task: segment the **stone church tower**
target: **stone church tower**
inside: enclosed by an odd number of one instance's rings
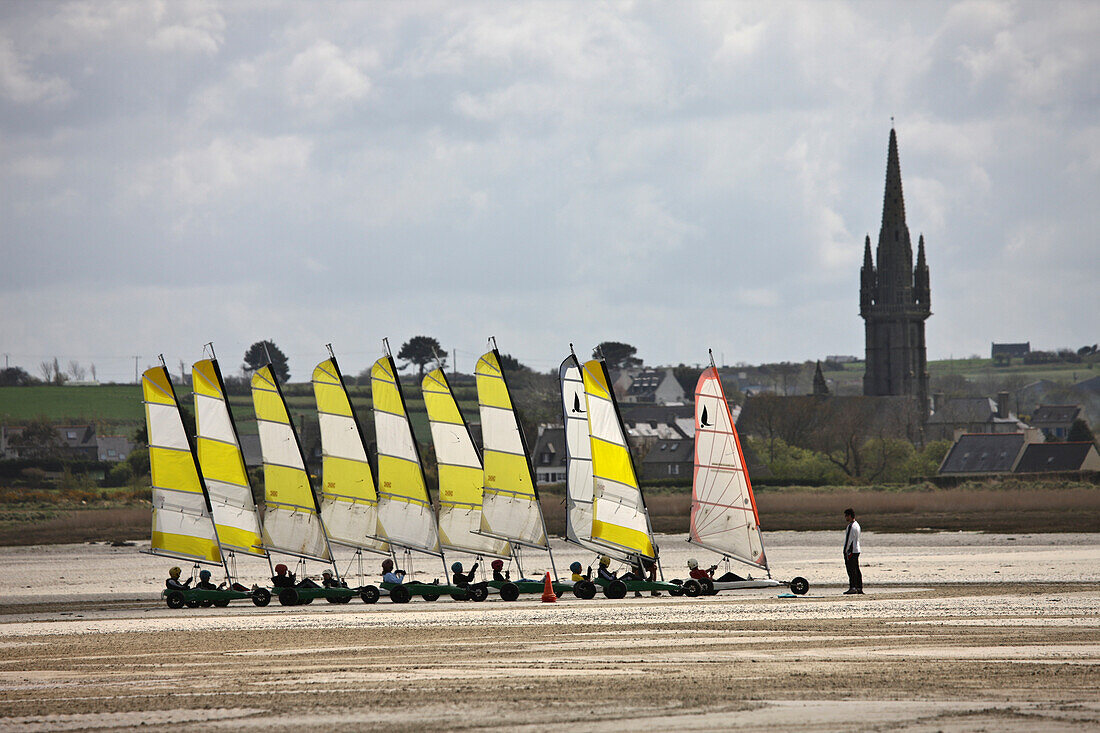
[[[924,238],[920,235],[916,264],[914,268],[910,235],[906,223],[896,133],[890,130],[882,222],[879,234],[875,261],[873,262],[869,235],[865,240],[864,262],[861,270],[860,315],[865,320],[866,368],[864,379],[864,396],[906,395],[917,397],[923,410],[928,406],[928,377],[926,361],[925,320],[931,315],[929,274],[925,259]]]

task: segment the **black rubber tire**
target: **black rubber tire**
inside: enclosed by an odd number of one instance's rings
[[[252,593],[252,601],[255,606],[260,607],[265,607],[270,603],[271,595],[267,589],[263,588],[257,588]]]
[[[689,579],[683,583],[683,592],[685,596],[694,598],[700,596],[702,593],[702,588],[698,581],[694,579]]]
[[[507,582],[501,586],[499,591],[501,599],[504,601],[511,602],[517,600],[520,594],[518,587],[515,583]]]
[[[478,584],[479,585],[473,586],[469,589],[469,599],[475,602],[481,602],[486,600],[488,596],[488,589],[486,585]]]
[[[595,584],[587,580],[581,580],[574,583],[573,590],[573,594],[578,598],[584,600],[590,600],[595,597],[597,591]]]
[[[204,608],[208,608],[213,605],[213,601],[208,599],[204,599],[199,602],[199,605]]]
[[[674,584],[678,586],[678,587],[669,590],[669,595],[675,597],[684,596],[684,591],[681,584],[675,581],[673,581]]]
[[[374,604],[380,599],[380,591],[376,586],[372,585],[362,586],[360,590],[359,595],[362,601],[366,604]]]
[[[805,595],[808,591],[810,586],[808,580],[803,577],[799,576],[790,581],[789,588],[792,593],[796,595]]]
[[[340,604],[347,604],[352,600],[352,596],[344,596],[336,598],[336,602]]]
[[[325,598],[328,603],[333,604],[341,603],[341,599],[339,597],[326,595]]]
[[[230,603],[230,599],[224,599],[218,600],[213,601],[213,606],[221,608],[228,607]]]
[[[279,591],[278,598],[280,605],[287,606],[294,606],[300,604],[300,596],[295,588],[284,588]]]
[[[167,594],[166,601],[167,607],[173,609],[178,609],[183,607],[185,603],[184,594],[178,590],[172,590]]]
[[[200,607],[200,602],[196,599],[192,599],[185,602],[188,608],[192,608],[192,609]]]
[[[703,595],[716,595],[718,591],[715,588],[713,580],[709,578],[703,578],[698,580]]]
[[[315,599],[311,597],[309,598],[300,599],[299,603],[303,605],[307,605],[312,603]]]
[[[391,602],[401,604],[410,602],[411,597],[411,593],[407,587],[403,584],[399,584],[390,589],[390,598]]]
[[[605,587],[604,592],[605,596],[610,599],[621,599],[625,597],[627,593],[627,585],[622,581],[617,579],[612,581]]]
[[[439,594],[431,593],[423,593],[422,598],[427,602],[432,602],[436,601],[440,597]]]

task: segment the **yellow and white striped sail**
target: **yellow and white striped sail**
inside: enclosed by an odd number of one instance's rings
[[[475,372],[482,428],[484,459],[484,480],[481,533],[536,547],[547,547],[545,527],[535,491],[535,481],[509,391],[503,375],[498,354],[493,350],[483,355],[476,364]]]
[[[223,381],[215,359],[198,361],[193,365],[192,376],[193,397],[196,410],[197,454],[210,499],[218,535],[224,551],[266,556],[266,552],[262,549],[261,526],[236,433],[226,399]]]
[[[318,412],[322,451],[322,475],[321,516],[330,541],[357,548],[385,553],[389,551],[389,544],[378,539],[377,494],[362,435],[336,361],[332,358],[319,363],[313,371],[312,380]]]
[[[328,561],[331,555],[304,460],[285,402],[276,382],[272,367],[268,365],[254,371],[251,381],[252,395],[259,432],[264,471],[265,491],[264,546],[270,549]]]
[[[373,366],[371,372],[372,394],[378,454],[379,494],[378,512],[380,535],[397,546],[439,554],[441,550],[435,514],[429,499],[421,463],[392,358],[388,356],[379,359]]]
[[[209,510],[192,448],[186,434],[175,393],[166,368],[162,366],[145,370],[142,382],[147,425],[152,485],[153,520],[151,549],[153,553],[201,562],[220,563],[222,559],[211,514]]]
[[[654,559],[655,555],[647,512],[635,473],[624,430],[618,414],[606,369],[602,361],[592,360],[584,363],[583,378],[589,424],[593,474],[594,478],[592,540],[597,544],[619,549],[645,558]]]
[[[483,468],[481,460],[470,436],[469,430],[442,370],[437,368],[425,376],[422,383],[422,391],[429,420],[438,467],[439,483],[439,539],[446,550],[450,548],[483,555],[510,556],[511,548],[509,542],[475,533],[481,528],[483,481]]]
[[[592,543],[591,536],[593,521],[593,501],[594,485],[591,447],[585,393],[580,363],[572,353],[561,364],[559,372],[566,440],[567,468],[567,493],[566,536],[568,540],[594,552],[607,554],[621,561],[628,561],[632,556],[628,553]]]

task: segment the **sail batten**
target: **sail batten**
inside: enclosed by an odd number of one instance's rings
[[[583,364],[582,375],[590,439],[593,484],[592,527],[590,541],[597,545],[615,549],[635,557],[657,559],[648,514],[635,472],[626,436],[610,384],[610,379],[603,361],[592,360]]]
[[[213,517],[223,549],[244,554],[267,557],[262,547],[262,529],[228,402],[220,369],[215,359],[197,361],[192,367],[192,385],[196,416],[196,452],[211,502]]]
[[[146,370],[142,380],[149,448],[153,511],[152,516],[151,553],[208,564],[223,564],[223,558],[209,500],[193,449],[184,427],[178,401],[166,368],[162,366]]]
[[[494,349],[480,357],[475,368],[475,373],[482,429],[484,474],[481,522],[478,533],[493,537],[504,538],[525,546],[548,549],[547,536],[535,486],[535,479],[528,456],[527,446],[515,412],[510,392],[502,370],[499,353]]]
[[[436,517],[429,497],[419,453],[392,357],[387,355],[377,360],[371,370],[372,397],[378,450],[378,516],[379,536],[395,546],[436,555],[442,554]]]
[[[755,502],[743,454],[717,369],[712,365],[700,375],[695,392],[695,460],[689,541],[751,566],[768,570]]]
[[[297,435],[294,429],[285,401],[273,370],[270,364],[254,371],[251,381],[252,394],[259,431],[264,474],[265,512],[263,531],[264,546],[268,549],[308,559],[331,561],[332,555]]]

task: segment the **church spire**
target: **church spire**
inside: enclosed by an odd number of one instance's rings
[[[862,315],[873,305],[876,285],[875,270],[871,252],[871,244],[869,234],[865,239],[864,261],[861,270],[860,309]]]
[[[923,233],[919,237],[917,260],[913,275],[914,285],[914,303],[923,306],[927,310],[930,306],[930,282],[929,273],[926,261],[925,250],[925,245]]]
[[[905,212],[896,131],[892,128],[890,132],[888,148],[888,158],[885,187],[882,224],[882,230],[898,230],[906,228]]]
[[[817,360],[815,372],[813,379],[813,395],[819,397],[828,396],[830,393],[821,368],[821,362]]]

